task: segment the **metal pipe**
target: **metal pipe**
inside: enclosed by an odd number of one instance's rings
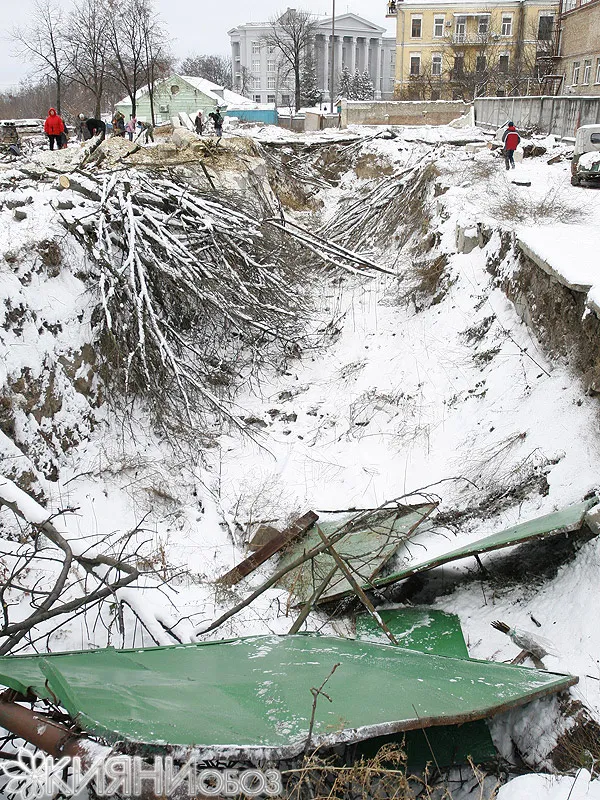
[[[55,758],[79,756],[84,764],[89,758],[89,750],[84,746],[85,738],[77,735],[64,726],[50,720],[46,717],[15,703],[0,700],[0,726],[49,754]]]

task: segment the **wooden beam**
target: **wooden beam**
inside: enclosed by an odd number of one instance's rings
[[[235,585],[259,566],[290,543],[309,530],[318,519],[318,515],[314,511],[309,511],[253,554],[220,578],[219,582],[226,585]]]

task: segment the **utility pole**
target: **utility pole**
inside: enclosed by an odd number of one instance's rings
[[[331,49],[331,64],[330,87],[331,113],[334,113],[334,94],[335,72],[335,0],[332,0],[332,26]]]

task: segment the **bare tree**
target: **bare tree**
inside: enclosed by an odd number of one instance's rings
[[[69,74],[72,81],[85,88],[93,97],[94,117],[99,118],[101,114],[110,55],[109,39],[110,29],[108,6],[105,0],[79,0],[75,5],[70,16],[66,36],[69,48]]]
[[[295,110],[298,111],[301,106],[301,76],[306,53],[311,45],[316,31],[316,23],[314,18],[308,11],[290,9],[270,21],[271,30],[265,38],[266,44],[277,49],[281,55],[281,59],[294,75],[294,83]]]
[[[68,56],[64,32],[66,28],[64,14],[60,5],[48,0],[35,0],[30,24],[26,27],[14,27],[10,35],[17,48],[17,55],[33,65],[35,74],[53,82],[55,86],[55,108],[60,115],[63,83],[68,66]]]
[[[233,89],[232,60],[228,57],[217,55],[205,55],[198,54],[189,56],[181,62],[180,71],[182,75],[194,76],[204,78],[228,89]]]
[[[131,102],[132,113],[135,117],[138,94],[148,76],[149,70],[148,58],[154,58],[161,47],[164,35],[157,18],[153,11],[151,0],[125,0],[119,3],[114,0],[108,0],[110,11],[110,44],[114,61],[112,72],[115,80],[123,87]]]

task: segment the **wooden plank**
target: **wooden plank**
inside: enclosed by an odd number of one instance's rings
[[[231,585],[236,584],[279,551],[310,529],[318,519],[318,515],[314,511],[309,511],[266,544],[219,579],[220,584]]]

